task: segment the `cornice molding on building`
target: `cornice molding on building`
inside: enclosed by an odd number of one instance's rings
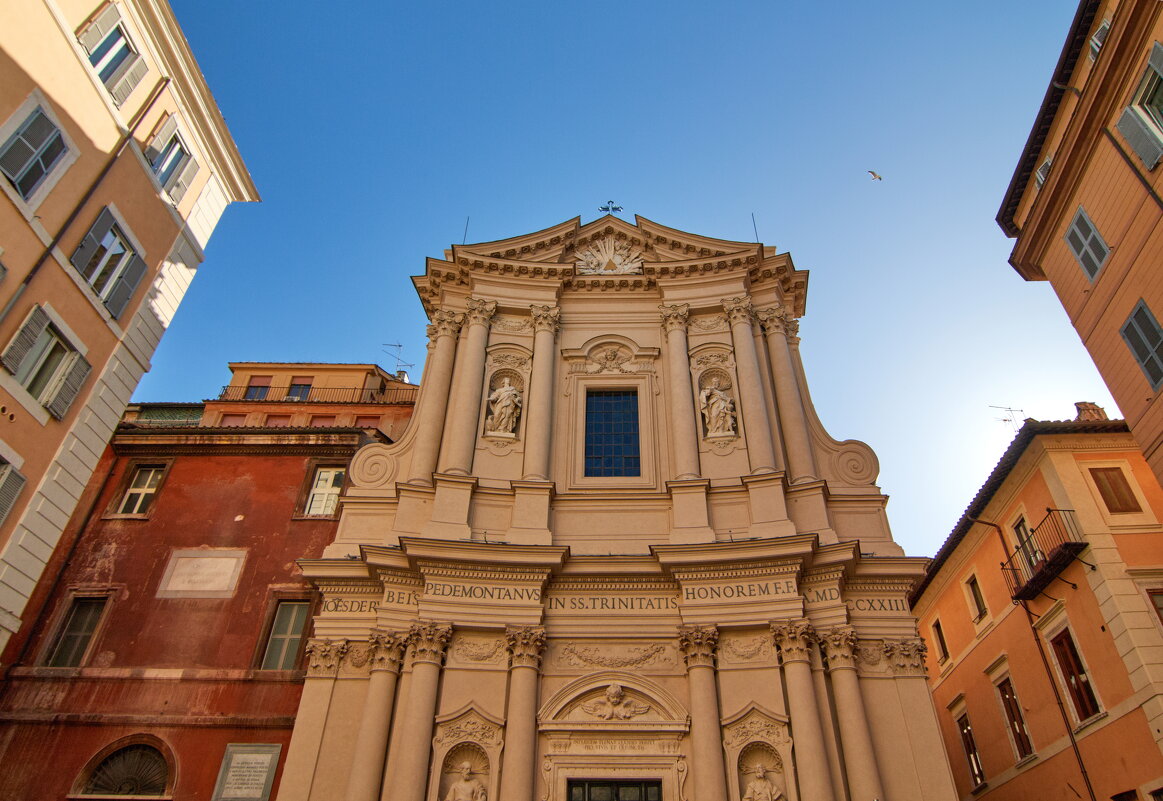
[[[679,592],[681,584],[670,578],[658,576],[558,576],[552,578],[546,590],[550,592],[598,592],[621,591],[640,594],[653,593]]]
[[[232,136],[171,8],[166,0],[124,0],[131,3],[145,34],[149,37],[163,72],[171,78],[173,92],[184,112],[183,118],[186,124],[195,129],[206,150],[203,155],[210,159],[212,168],[223,184],[229,198],[234,201],[259,201],[259,194]]]
[[[413,565],[422,560],[431,565],[444,564],[454,567],[468,563],[495,568],[508,569],[521,567],[559,570],[569,553],[569,548],[564,546],[545,546],[441,540],[400,536],[401,549]]]
[[[747,540],[727,543],[715,543],[672,545],[651,545],[650,550],[662,565],[668,569],[705,566],[715,561],[717,568],[733,564],[763,563],[793,559],[800,559],[807,563],[819,547],[817,534],[802,534],[784,537]]]
[[[360,559],[300,559],[295,561],[302,572],[304,577],[316,583],[320,581],[367,582],[379,582],[370,574],[371,563]]]

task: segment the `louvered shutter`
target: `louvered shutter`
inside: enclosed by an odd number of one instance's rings
[[[107,308],[114,318],[119,318],[135,291],[146,271],[146,264],[138,255],[134,254],[126,267],[117,279],[113,288],[105,302]]]
[[[1163,76],[1163,46],[1159,42],[1155,42],[1148,62],[1149,67],[1157,73]]]
[[[102,240],[116,222],[115,217],[107,207],[102,209],[97,219],[83,238],[72,256],[70,261],[77,270],[83,272]]]
[[[0,465],[0,525],[11,510],[18,496],[26,481],[25,477],[9,464],[4,463]]]
[[[1125,109],[1116,126],[1131,147],[1143,162],[1145,167],[1150,170],[1156,166],[1163,155],[1163,145],[1160,141],[1159,136],[1133,105]]]
[[[110,3],[79,36],[79,41],[90,55],[105,37],[120,21],[120,15],[116,5]]]
[[[145,61],[138,53],[133,53],[123,66],[124,71],[111,87],[109,91],[117,106],[122,105],[149,70]]]
[[[91,370],[91,366],[80,354],[76,354],[74,362],[69,368],[59,388],[50,402],[45,405],[50,414],[57,419],[63,419],[70,406],[77,396],[87,376]]]
[[[5,368],[15,375],[28,353],[49,324],[50,319],[47,313],[39,306],[34,306],[30,315],[0,358]]]
[[[198,171],[198,163],[191,155],[184,166],[177,174],[178,176],[171,187],[167,187],[170,195],[174,203],[179,203],[186,193]]]
[[[177,115],[170,114],[145,149],[145,157],[156,174],[159,167],[158,161],[169,141],[176,132],[177,128]]]

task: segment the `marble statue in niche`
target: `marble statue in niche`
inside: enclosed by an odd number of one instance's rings
[[[742,797],[742,801],[785,801],[786,797],[767,776],[769,770],[764,764],[760,763],[753,768],[753,777],[746,787]]]
[[[708,385],[704,387],[700,394],[700,407],[704,420],[707,437],[728,436],[734,436],[736,419],[735,405],[734,401],[725,389],[721,388],[721,378],[717,375],[712,377]]]
[[[510,377],[504,376],[499,384],[489,395],[489,407],[490,413],[486,419],[486,434],[514,435],[522,404],[522,397],[521,392],[517,387],[513,386]]]
[[[623,688],[616,682],[607,687],[604,696],[595,700],[581,705],[583,710],[589,714],[605,720],[626,720],[646,713],[650,709],[650,705],[638,703],[626,697]]]
[[[450,785],[442,801],[487,801],[487,790],[479,780],[472,777],[472,763],[465,761],[460,763],[457,770],[461,777]]]

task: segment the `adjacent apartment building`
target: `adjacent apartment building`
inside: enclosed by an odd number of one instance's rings
[[[256,189],[166,0],[43,0],[35,2],[0,1],[0,268],[0,648],[18,628],[24,607],[121,415],[203,257],[203,249],[228,203],[258,200]]]
[[[0,656],[5,669],[0,690],[0,798],[150,797],[189,801],[216,798],[259,798],[276,791],[304,680],[304,650],[320,600],[296,566],[296,560],[318,558],[334,538],[351,455],[368,442],[386,443],[407,425],[418,389],[373,365],[273,364],[232,364],[232,380],[212,401],[131,404],[98,466],[29,605],[25,624]],[[271,765],[247,791],[218,780],[232,768],[257,762]]]
[[[1163,169],[1159,165],[1163,152],[1163,6],[1155,0],[1081,0],[1033,126],[996,218],[1006,235],[1016,239],[1009,262],[1025,280],[1049,280],[1097,366],[1159,481],[1163,480],[1163,269]]]
[[[928,646],[927,667],[942,734],[960,797],[995,801],[1108,801],[1160,801],[1163,789],[1163,491],[1122,420],[1109,420],[1094,404],[1081,404],[1077,420],[1058,422],[1027,420],[936,556],[912,601]]]

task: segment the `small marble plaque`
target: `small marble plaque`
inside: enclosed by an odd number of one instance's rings
[[[173,551],[157,592],[158,598],[224,598],[233,596],[247,551],[240,549],[187,549]]]
[[[228,744],[221,765],[212,801],[268,801],[281,749],[280,744]]]

